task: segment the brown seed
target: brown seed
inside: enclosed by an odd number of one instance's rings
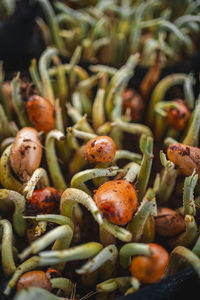
[[[38,271],[33,271],[25,273],[19,278],[17,285],[17,291],[18,291],[27,287],[31,286],[38,287],[51,291],[52,286],[51,285],[50,279],[47,276],[45,272],[37,270]]]
[[[170,145],[167,150],[167,155],[169,160],[171,161],[179,168],[180,172],[186,176],[190,176],[195,168],[200,180],[200,149],[195,147],[189,146],[180,143],[176,143]]]
[[[166,110],[167,115],[166,117],[166,121],[169,126],[176,130],[182,130],[185,128],[189,118],[190,118],[190,112],[183,100],[177,99],[173,101],[175,101],[178,105],[178,108],[172,108],[174,107],[168,108]]]
[[[19,131],[16,136],[13,144],[11,149],[10,160],[11,166],[13,170],[17,175],[21,181],[25,181],[32,175],[35,170],[39,167],[42,155],[42,146],[40,140],[39,134],[38,134],[37,130],[31,127],[25,127]]]
[[[91,163],[103,163],[112,162],[114,159],[116,151],[116,146],[114,142],[111,137],[105,136],[98,136],[98,137],[91,139],[85,146],[84,152],[85,156],[85,159],[89,161]]]
[[[163,208],[158,208],[158,212],[156,217],[155,218],[155,227],[157,234],[161,235],[162,236],[174,236],[184,231],[185,229],[185,225],[184,218],[174,210],[168,208],[162,207]]]
[[[32,195],[31,199],[27,200],[26,208],[28,215],[33,215],[45,213],[43,214],[53,214],[57,213],[59,209],[59,205],[61,194],[61,192],[57,191],[55,188],[51,187],[46,187],[46,188],[35,190],[34,191]]]
[[[123,107],[123,112],[125,115],[130,116],[132,121],[137,122],[141,121],[143,115],[144,109],[144,103],[142,97],[133,89],[126,89],[123,94],[123,104],[122,109]]]
[[[163,277],[164,273],[165,270],[169,260],[169,256],[167,251],[161,246],[157,244],[151,243],[149,244],[152,255],[150,256],[146,256],[142,255],[134,257],[132,260],[130,268],[130,273],[131,271],[132,276],[136,277],[141,283],[145,284],[149,284],[154,283],[158,281]]]
[[[26,107],[28,114],[30,120],[34,126],[38,131],[42,131],[46,134],[51,130],[55,128],[55,109],[53,105],[51,104],[49,100],[45,99],[44,98],[37,95],[32,95],[34,96],[31,96],[26,104]]]
[[[137,194],[132,184],[125,180],[116,180],[114,181],[109,181],[100,186],[95,192],[94,196],[94,200],[100,210],[107,219],[114,224],[121,225],[125,225],[131,221],[134,212],[136,211],[138,203],[137,198]]]

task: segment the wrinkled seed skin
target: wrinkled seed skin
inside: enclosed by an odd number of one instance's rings
[[[55,127],[55,110],[54,106],[50,103],[50,101],[44,98],[37,95],[32,95],[34,96],[31,96],[26,104],[26,107],[28,114],[30,120],[33,125],[38,131],[43,131],[46,135],[51,129],[52,131]]]
[[[133,214],[136,210],[138,205],[137,196],[136,192],[132,184],[125,180],[117,180],[113,181],[109,181],[100,186],[95,192],[94,196],[94,200],[96,204],[103,214],[108,220],[114,224],[119,225],[125,225],[131,221]]]
[[[11,149],[10,159],[10,163],[13,170],[17,175],[21,181],[27,181],[28,179],[33,173],[40,165],[41,160],[42,156],[42,146],[40,140],[39,134],[38,134],[37,130],[31,127],[23,127],[17,134],[14,142]]]
[[[162,207],[163,208],[158,208],[158,212],[156,217],[155,218],[155,225],[156,233],[162,236],[174,236],[184,231],[185,229],[185,223],[184,219],[181,215],[177,213],[173,210],[168,208]]]
[[[25,273],[19,278],[17,285],[17,292],[24,288],[32,286],[37,287],[39,287],[49,291],[51,291],[51,284],[50,279],[46,276],[45,272],[41,271],[37,270],[39,271],[33,271]]]
[[[59,205],[61,194],[61,192],[57,191],[55,188],[51,187],[46,187],[46,188],[35,190],[32,195],[31,199],[27,200],[27,206],[26,204],[27,213],[30,215],[43,214],[41,213],[48,214],[57,213],[59,209]]]
[[[169,260],[169,255],[167,251],[161,246],[157,244],[151,243],[147,245],[151,247],[152,254],[150,257],[146,256],[135,256],[132,260],[130,267],[130,271],[132,275],[133,276],[137,278],[141,283],[145,284],[149,284],[154,283],[160,280],[163,276]]]
[[[87,143],[85,146],[84,155],[85,153],[85,159],[89,161],[91,163],[103,163],[112,162],[114,159],[116,151],[116,146],[114,142],[111,137],[105,136],[101,136],[94,138],[87,142]]]
[[[167,155],[169,160],[173,162],[178,168],[182,174],[186,176],[190,176],[195,168],[200,180],[200,149],[195,147],[188,146],[180,143],[176,143],[171,145],[170,145],[167,150]]]
[[[185,128],[189,118],[190,118],[190,112],[186,105],[185,105],[183,100],[177,99],[179,100],[174,100],[178,105],[178,109],[174,108],[167,108],[166,111],[167,114],[166,119],[166,123],[171,127],[176,130],[182,130]]]

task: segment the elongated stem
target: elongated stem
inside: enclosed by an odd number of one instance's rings
[[[188,75],[180,73],[181,74],[171,74],[163,78],[156,86],[152,94],[148,111],[147,123],[151,126],[153,125],[155,111],[155,105],[163,99],[168,89],[175,85],[182,83]]]
[[[46,214],[44,215],[40,214],[42,215],[32,216],[26,216],[23,218],[28,219],[33,219],[39,222],[43,221],[47,222],[51,222],[55,223],[59,225],[66,225],[70,226],[72,230],[74,229],[74,225],[70,218],[69,218],[65,216],[54,214]]]
[[[116,176],[118,171],[119,171],[118,167],[109,167],[111,168],[101,169],[103,168],[98,168],[87,170],[82,171],[74,175],[71,180],[71,187],[80,189],[84,191],[91,196],[92,194],[85,184],[84,182],[96,178],[101,177],[112,176],[110,177]]]
[[[78,149],[75,153],[70,163],[69,169],[70,167],[70,173],[71,175],[75,174],[84,168],[87,163],[87,162],[84,157],[84,150],[85,146],[84,145]]]
[[[128,224],[127,228],[132,234],[132,240],[135,241],[139,241],[143,233],[144,227],[148,217],[154,212],[155,200],[155,192],[152,190],[154,189],[149,188],[146,193],[136,213],[133,217],[132,221]]]
[[[198,256],[200,256],[200,236],[199,236],[196,242],[195,243],[195,244],[192,249],[192,252]]]
[[[153,138],[151,137],[147,137],[143,135],[142,135],[140,139],[140,148],[143,154],[143,157],[139,174],[137,179],[137,183],[136,186],[138,190],[138,196],[140,202],[146,190],[149,180],[152,166],[153,154]]]
[[[184,184],[183,195],[183,201],[184,215],[191,215],[195,216],[196,215],[196,211],[194,199],[194,190],[198,180],[198,174],[196,174],[195,169],[193,173],[191,176],[185,178]]]
[[[13,255],[13,249],[12,245],[13,239],[13,234],[12,227],[11,223],[7,220],[3,219],[5,220],[0,220],[0,226],[4,227],[3,228],[2,244],[1,249],[1,256],[2,266],[3,272],[6,277],[10,277],[14,272],[16,268]]]
[[[131,257],[134,256],[138,255],[151,256],[152,253],[151,252],[149,245],[141,243],[128,243],[121,247],[119,254],[120,258],[120,265],[125,269],[126,269],[130,266],[131,262]]]
[[[186,15],[182,16],[176,19],[174,23],[175,23],[176,26],[180,28],[181,27],[186,24],[183,23],[189,24],[187,23],[190,22],[200,22],[200,17],[195,15]]]
[[[49,281],[51,281],[52,289],[59,289],[63,291],[65,295],[66,296],[70,296],[71,293],[73,288],[73,284],[70,279],[65,278],[61,277],[59,278],[53,278]]]
[[[162,203],[167,202],[170,197],[173,191],[176,181],[176,179],[178,175],[178,171],[179,170],[175,169],[175,165],[170,161],[168,161],[165,154],[164,154],[162,150],[160,153],[160,158],[161,162],[164,167],[164,168],[161,173],[161,180],[157,194],[159,198],[159,202]]]
[[[129,168],[125,176],[124,175],[124,179],[130,182],[134,182],[140,171],[140,167],[141,169],[140,165],[139,165],[136,163],[132,162],[131,165],[129,163]]]
[[[17,132],[11,125],[11,124],[8,119],[6,114],[2,105],[0,103],[0,135],[1,139],[5,137],[15,136]]]
[[[196,147],[198,146],[200,125],[200,102],[198,101],[194,111],[193,114],[193,116],[191,124],[190,124],[185,137],[182,143],[187,145]]]
[[[12,174],[12,172],[10,166],[10,160],[9,158],[11,150],[12,144],[5,149],[1,157],[0,162],[0,181],[3,187],[10,189],[16,190],[18,192],[22,192],[23,190],[23,186]]]
[[[111,118],[111,116],[113,105],[113,98],[116,92],[117,91],[118,91],[121,86],[128,82],[128,81],[133,74],[134,69],[138,62],[139,58],[139,54],[138,53],[134,55],[131,55],[124,66],[118,70],[112,78],[109,86],[109,90],[106,99],[106,104],[105,102],[106,107],[106,111],[109,118]]]
[[[45,264],[49,264],[48,261],[53,264],[72,261],[77,260],[87,259],[94,256],[100,251],[101,251],[103,247],[100,243],[94,242],[91,242],[84,244],[70,248],[66,250],[54,251],[47,251],[39,253],[40,257],[41,263],[45,265]]]
[[[182,259],[190,264],[194,269],[197,273],[197,274],[200,279],[200,260],[198,256],[190,250],[182,246],[178,246],[171,252],[169,262],[165,273],[165,277],[171,276],[172,275],[176,273],[180,264],[180,259]],[[178,260],[176,259],[179,258]]]
[[[114,123],[112,123],[112,126],[115,126],[125,132],[133,134],[144,134],[148,136],[152,136],[152,132],[151,132],[150,128],[145,125],[137,123],[129,123],[124,121],[120,119],[116,119]]]
[[[30,126],[30,122],[26,113],[25,106],[21,97],[20,92],[20,83],[19,74],[17,74],[17,76],[13,79],[11,83],[12,89],[12,96],[14,108],[15,110],[21,126],[22,127]]]
[[[137,153],[132,152],[127,150],[117,150],[115,155],[114,160],[115,161],[122,159],[126,159],[136,163],[141,163],[142,157],[142,155]]]
[[[25,289],[23,289],[18,292],[15,297],[15,300],[19,300],[34,299],[52,300],[66,300],[66,297],[58,297],[46,290],[42,288],[34,287],[28,287]]]
[[[74,135],[74,137],[82,139],[87,141],[88,140],[92,139],[97,137],[97,135],[95,134],[82,131],[75,129],[77,128],[72,127],[68,127],[67,130],[68,133],[72,134],[73,137]]]
[[[58,54],[58,50],[55,48],[47,48],[42,54],[39,60],[39,69],[42,82],[42,86],[43,94],[44,98],[48,99],[54,106],[55,100],[53,89],[51,82],[50,77],[48,73],[48,68],[49,66],[53,56]],[[36,0],[39,1],[41,0]]]
[[[169,108],[169,109],[171,108],[178,109],[178,105],[177,102],[173,101],[169,101],[165,102],[166,101],[161,101],[157,103],[155,107],[155,112],[162,116],[162,117],[166,117],[167,113],[166,114],[166,109]]]
[[[13,215],[13,226],[16,232],[19,236],[24,236],[26,232],[26,222],[23,218],[23,217],[25,210],[26,205],[25,202],[25,198],[20,194],[18,192],[5,189],[1,189],[0,192],[0,198],[1,206],[2,206],[4,210],[7,206],[9,210],[10,206],[10,204],[13,203],[15,207]]]
[[[7,297],[10,294],[12,289],[13,289],[17,282],[19,278],[22,274],[26,272],[34,269],[40,266],[40,258],[37,256],[33,256],[18,266],[16,270],[11,278],[8,283],[4,291],[4,293]]]
[[[48,0],[37,0],[37,1],[40,5],[46,17],[48,23],[51,30],[52,37],[55,44],[59,50],[62,54],[63,56],[68,55],[68,53],[61,38],[60,37],[59,32],[59,28],[57,23],[56,20],[54,12]]]
[[[150,243],[154,242],[155,238],[155,217],[153,215],[149,215],[146,221],[144,226],[143,231],[142,238],[141,236],[140,242],[145,243]]]
[[[82,119],[82,115],[77,111],[79,110],[77,110],[68,103],[66,105],[68,114],[72,120],[75,124],[81,120]],[[85,118],[84,124],[83,122],[81,130],[89,133],[92,133],[93,135],[94,131],[90,125]]]
[[[55,228],[44,235],[40,238],[35,241],[19,255],[20,259],[23,260],[28,256],[31,254],[35,254],[42,250],[48,246],[53,242],[56,240],[62,239],[62,243],[64,237],[66,242],[67,239],[67,244],[70,245],[73,234],[73,232],[70,226],[66,225],[62,225]]]
[[[53,140],[62,140],[64,137],[63,133],[57,130],[53,130],[49,132],[46,138],[45,144],[46,152],[46,159],[50,175],[54,185],[56,189],[61,190],[65,190],[67,186],[66,187],[66,183],[61,171],[56,154],[55,145],[54,146],[55,141]]]
[[[176,35],[176,37],[180,39],[182,41],[187,44],[189,43],[187,36],[183,35],[181,31],[172,23],[166,20],[164,20],[160,18],[151,20],[147,21],[144,21],[139,23],[140,28],[143,28],[153,26],[161,26],[167,29]]]
[[[96,96],[93,103],[92,114],[92,120],[94,129],[96,130],[102,125],[105,123],[105,116],[104,105],[105,89],[99,88],[97,92]]]
[[[67,119],[65,103],[66,103],[68,94],[68,85],[66,75],[64,69],[62,68],[62,64],[57,55],[53,57],[54,62],[57,66],[57,70],[56,77],[57,81],[56,88],[56,94],[59,99],[61,108],[61,113],[64,126],[64,128],[67,124]]]
[[[92,260],[90,260],[79,269],[76,270],[76,273],[80,274],[91,273],[95,271],[109,261],[112,261],[113,264],[115,264],[118,255],[118,251],[115,245],[109,245],[98,253]]]
[[[193,89],[193,85],[195,84],[195,79],[191,73],[189,76],[185,78],[183,86],[184,90],[184,94],[185,102],[190,109],[193,109],[194,107],[195,101],[195,97]]]
[[[101,228],[103,229],[114,236],[116,238],[124,242],[127,242],[131,241],[132,237],[132,236],[131,232],[122,227],[113,224],[108,221],[109,220],[103,219],[103,223],[101,224]]]
[[[9,138],[5,138],[1,143],[0,148],[0,152],[3,153],[6,148],[10,145],[13,144],[13,143],[15,139],[15,137],[7,137]]]
[[[111,278],[105,281],[98,284],[97,283],[96,290],[99,292],[111,292],[115,291],[119,288],[125,292],[130,286],[130,277],[119,277],[117,278]]]
[[[89,75],[86,70],[81,67],[77,65],[74,66],[74,71],[80,80],[84,80],[88,78],[89,76]],[[71,69],[71,64],[63,64],[62,66],[63,70],[67,73],[69,73]],[[57,71],[56,67],[53,67],[49,69],[48,72],[50,76],[54,76],[55,75]]]
[[[31,62],[29,69],[29,72],[31,76],[31,78],[38,90],[41,95],[42,93],[42,85],[39,73],[37,67],[37,63],[36,59],[32,59]]]
[[[49,180],[48,177],[46,170],[42,168],[39,168],[35,170],[33,174],[29,180],[26,184],[26,185],[23,191],[26,196],[27,199],[30,199],[32,196],[33,192],[35,188],[39,181],[43,187],[47,187],[50,186]]]
[[[72,188],[67,188],[63,193],[61,197],[60,204],[60,213],[70,218],[74,217],[73,216],[73,208],[76,202],[80,203],[86,207],[92,214],[94,218],[98,223],[100,226],[103,222],[103,220],[100,212],[98,208],[92,198],[86,193],[78,189]]]

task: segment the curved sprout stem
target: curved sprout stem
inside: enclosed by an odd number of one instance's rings
[[[46,152],[46,159],[50,175],[54,185],[56,189],[61,190],[65,190],[67,186],[62,174],[58,161],[56,154],[55,145],[54,146],[55,141],[53,140],[62,140],[64,137],[63,133],[57,130],[53,130],[49,132],[46,138],[45,144]]]
[[[0,220],[0,226],[3,227],[2,243],[1,248],[1,255],[2,267],[4,275],[9,278],[14,272],[16,268],[13,255],[13,245],[12,247],[13,239],[13,235],[12,226],[10,222],[8,220],[4,219],[2,220]]]
[[[101,251],[103,247],[100,243],[94,242],[90,242],[85,244],[84,244],[70,248],[65,250],[55,251],[46,251],[42,252],[39,254],[41,263],[44,265],[48,265],[49,263],[54,264],[55,264],[72,261],[77,260],[87,259],[94,256],[100,251]]]
[[[42,89],[44,98],[48,99],[54,106],[55,100],[54,93],[50,78],[49,74],[48,73],[48,68],[52,59],[53,56],[58,54],[58,50],[55,48],[48,47],[44,52],[43,52],[39,60],[39,68],[42,84]],[[40,2],[42,1],[38,0],[36,1],[40,1]]]
[[[73,288],[73,283],[69,279],[62,277],[58,278],[53,278],[49,281],[51,281],[52,289],[59,289],[63,291],[65,295],[66,296],[70,296],[72,292]]]
[[[50,28],[53,40],[55,43],[55,44],[61,53],[64,56],[68,54],[67,50],[66,50],[63,42],[59,34],[59,29],[58,25],[56,21],[55,15],[53,9],[50,4],[48,0],[36,0],[40,5],[44,14],[45,14],[46,18]]]
[[[190,124],[185,137],[182,143],[187,145],[197,147],[198,145],[199,138],[200,122],[200,103],[198,100],[195,108],[193,112],[192,119],[192,120]]]
[[[165,278],[174,274],[178,271],[178,266],[179,268],[181,260],[183,260],[189,263],[193,268],[196,272],[199,278],[200,278],[200,260],[198,256],[189,249],[186,248],[186,247],[180,246],[178,246],[171,252],[169,261],[165,274]],[[176,259],[179,258],[178,260]]]
[[[149,188],[146,193],[136,213],[133,217],[132,221],[128,224],[127,228],[132,234],[132,240],[135,241],[139,241],[142,236],[145,224],[149,216],[155,213],[155,204],[156,206],[155,199],[155,192],[152,190],[154,189]]]
[[[120,277],[116,278],[111,278],[105,281],[98,284],[97,283],[96,290],[99,292],[112,292],[117,290],[118,289],[123,290],[124,292],[129,288],[131,284],[130,283],[130,277]]]
[[[95,271],[109,261],[111,261],[113,265],[116,261],[118,256],[118,251],[116,246],[114,245],[109,245],[102,250],[91,260],[90,260],[86,263],[79,269],[76,270],[76,273],[81,274],[91,273]]]
[[[66,225],[62,225],[55,228],[36,240],[19,255],[20,259],[23,260],[28,256],[32,254],[35,254],[39,252],[48,246],[53,242],[62,239],[62,242],[67,241],[67,245],[69,246],[71,242],[73,234],[73,232],[70,226]]]
[[[0,181],[3,187],[5,188],[14,190],[20,193],[22,193],[23,189],[23,187],[22,183],[17,180],[12,174],[11,168],[10,165],[10,160],[9,158],[11,150],[12,144],[5,149],[1,157],[0,162]]]
[[[161,173],[161,181],[158,190],[156,194],[157,194],[159,198],[159,202],[162,203],[167,202],[167,201],[172,193],[176,182],[176,179],[178,175],[178,171],[179,170],[175,169],[175,166],[171,161],[167,160],[166,155],[162,152],[164,151],[160,151],[160,158],[161,162],[164,167],[164,168]]]
[[[24,236],[26,232],[26,222],[23,218],[26,206],[25,202],[25,198],[20,194],[18,192],[5,189],[0,189],[0,200],[2,207],[8,206],[7,207],[9,208],[11,203],[13,203],[15,207],[13,215],[13,226],[16,232],[19,236]]]
[[[39,266],[40,266],[40,258],[37,256],[33,256],[18,266],[13,275],[9,281],[4,291],[4,293],[7,297],[9,295],[16,284],[20,276],[24,273],[28,271],[33,270]]]
[[[61,197],[60,204],[60,211],[61,215],[64,215],[70,218],[74,217],[73,216],[73,208],[75,204],[75,203],[79,203],[85,206],[92,214],[94,218],[100,226],[103,222],[103,220],[100,212],[98,208],[92,198],[86,193],[85,192],[75,188],[67,188],[63,193]]]
[[[113,166],[115,167],[104,168],[106,169],[101,168],[97,168],[93,169],[85,170],[75,174],[72,178],[71,181],[71,187],[80,189],[86,192],[87,194],[92,195],[90,191],[87,187],[84,182],[85,182],[92,179],[100,177],[104,177],[111,176],[109,177],[116,176],[119,171],[118,167]]]
[[[131,241],[132,237],[132,236],[131,232],[122,227],[113,224],[108,221],[109,220],[103,219],[103,223],[101,224],[101,228],[113,235],[116,238],[124,242],[128,242]]]
[[[198,173],[197,175],[195,170],[194,170],[191,176],[185,178],[184,184],[183,195],[183,201],[184,215],[191,215],[195,216],[196,214],[196,209],[194,199],[194,190],[198,180]]]
[[[142,151],[143,155],[143,157],[139,174],[137,180],[136,186],[138,190],[138,195],[139,201],[141,200],[146,190],[149,180],[152,166],[153,154],[153,139],[154,138],[143,135],[142,135],[140,139],[140,150]]]
[[[198,228],[194,217],[189,215],[186,215],[184,221],[185,219],[185,223],[186,227],[185,232],[182,233],[177,236],[173,237],[170,239],[169,240],[169,246],[173,249],[177,246],[184,246],[189,248],[189,247],[193,246],[197,238],[198,234]]]
[[[42,168],[37,168],[39,169],[36,169],[29,180],[26,184],[25,188],[24,188],[23,192],[26,196],[27,199],[30,199],[32,196],[33,192],[35,188],[39,181],[43,187],[47,187],[50,186],[49,180],[48,177],[46,170]]]
[[[117,119],[117,120],[111,125],[115,127],[115,126],[125,132],[132,134],[144,134],[148,136],[152,136],[152,132],[151,132],[150,128],[145,125],[137,123],[129,123],[124,121],[120,119]]]
[[[131,263],[131,257],[134,256],[138,255],[151,256],[152,253],[151,252],[149,245],[142,243],[128,243],[121,247],[121,248],[119,252],[120,261],[120,265],[125,269],[129,268],[129,267]]]
[[[115,155],[114,160],[115,161],[122,159],[127,159],[136,163],[141,163],[142,157],[142,155],[137,153],[132,152],[127,150],[117,150]]]
[[[149,106],[147,121],[150,126],[152,126],[154,122],[155,107],[158,102],[162,101],[168,89],[175,85],[182,83],[188,75],[183,73],[179,73],[181,74],[171,74],[161,79],[154,89],[153,93],[152,94]]]
[[[32,216],[26,216],[23,218],[28,219],[33,219],[39,222],[43,221],[47,222],[51,222],[55,223],[59,225],[66,225],[70,226],[72,230],[74,229],[74,225],[70,218],[66,217],[66,216],[54,214],[46,214],[44,215],[40,214],[42,215]]]

